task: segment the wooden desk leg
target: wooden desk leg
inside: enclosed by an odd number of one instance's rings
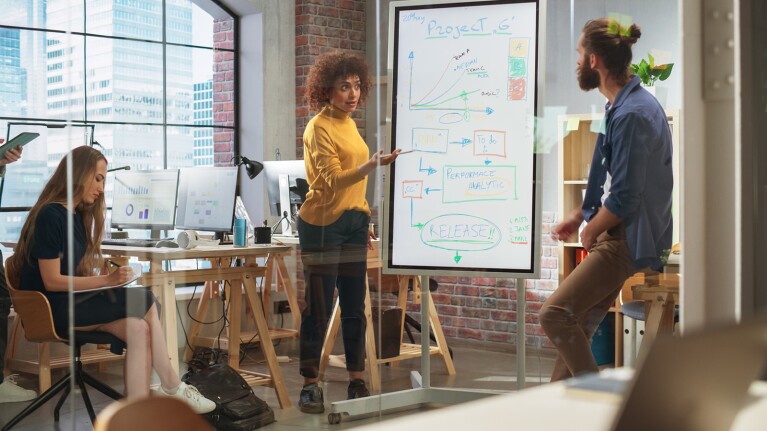
[[[434,301],[432,299],[431,292],[428,292],[429,298],[429,307],[430,329],[434,331],[435,336],[440,353],[444,360],[447,371],[449,375],[455,375],[456,372],[452,358],[449,351],[447,343],[442,330]],[[421,336],[429,337],[429,334],[423,334],[422,332]]]
[[[407,309],[408,285],[409,281],[418,277],[408,276],[397,276],[398,286],[397,307],[402,311],[399,335],[400,333],[400,338],[399,343],[402,344],[402,338],[404,334],[405,317]],[[389,363],[392,368],[398,366],[400,361],[393,361]]]
[[[189,345],[185,346],[184,360],[188,361],[192,359],[193,353],[192,346],[194,346],[196,337],[200,334],[202,327],[200,323],[203,319],[213,294],[213,288],[216,286],[217,282],[212,282],[210,281],[205,283],[205,287],[199,300],[198,307],[196,312],[194,321],[191,322],[190,329],[188,335]]]
[[[272,284],[274,273],[274,259],[271,255],[266,258],[265,274],[263,278],[262,289],[261,293],[262,297],[261,299],[262,303],[267,305],[263,309],[264,318],[269,323],[271,310],[270,311],[271,299]]]
[[[669,334],[673,333],[674,318],[675,310],[675,302],[672,295],[668,295],[664,302],[663,312],[659,328],[659,333]]]
[[[152,291],[162,306],[160,318],[163,328],[166,340],[166,344],[171,364],[177,374],[180,368],[179,359],[177,327],[177,308],[175,294],[175,283],[174,278],[165,278],[164,285],[160,285],[152,286]]]
[[[229,365],[239,371],[240,336],[242,296],[243,285],[241,280],[230,280],[230,288],[228,293],[229,303],[227,308],[228,330],[227,336],[228,342]],[[262,343],[266,342],[262,338]],[[257,312],[254,309],[254,314]]]
[[[172,276],[163,279],[162,284],[151,286],[151,290],[162,306],[160,318],[163,328],[166,340],[166,345],[168,352],[171,365],[176,373],[179,373],[180,366],[179,361],[179,354],[177,328],[177,307],[175,293],[175,281]],[[162,260],[150,260],[150,273],[158,274],[163,272],[162,265]]]
[[[295,330],[300,330],[301,320],[301,315],[297,299],[297,294],[292,280],[287,269],[284,259],[284,255],[282,253],[275,255],[277,267],[278,290],[281,288],[285,293],[290,307],[294,328]]]
[[[367,322],[366,327],[366,353],[370,378],[370,389],[371,393],[380,393],[381,389],[381,385],[375,341],[375,333],[373,325],[370,292],[367,277],[365,279],[365,288],[366,292],[365,297],[365,317]]]
[[[614,312],[615,320],[614,331],[615,329],[614,339],[615,344],[614,355],[615,355],[614,362],[614,366],[617,368],[623,366],[623,314],[620,312]]]
[[[260,340],[260,345],[267,363],[272,381],[279,403],[282,408],[289,408],[291,404],[285,385],[285,384],[272,342],[267,323],[264,317],[260,300],[256,292],[256,285],[254,277],[250,274],[245,274],[242,282],[251,308]],[[230,343],[232,342],[230,337]]]
[[[381,386],[380,375],[378,368],[378,361],[375,346],[375,333],[372,321],[372,312],[370,299],[369,288],[366,280],[365,314],[367,322],[365,331],[366,343],[366,353],[368,368],[370,379],[370,389],[372,393],[380,393]],[[336,299],[334,307],[328,327],[320,359],[319,378],[322,379],[329,362],[329,357],[341,324],[339,301]]]
[[[321,381],[329,363],[329,359],[339,330],[341,321],[340,318],[340,309],[339,300],[336,299],[326,333],[321,353],[318,376]]]
[[[673,322],[673,317],[674,307],[673,300],[669,301],[669,295],[663,294],[659,294],[657,298],[651,303],[645,324],[645,331],[642,339],[642,343],[640,347],[639,356],[643,356],[657,335],[663,328],[665,323],[668,319],[669,307],[671,315],[671,322]]]

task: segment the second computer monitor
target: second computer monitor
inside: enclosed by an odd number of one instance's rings
[[[178,204],[176,222],[176,229],[189,229],[221,233],[230,233],[232,229],[237,181],[237,167],[198,167],[194,168],[182,168],[180,174]]]
[[[271,216],[283,217],[283,209],[281,205],[280,182],[280,175],[287,181],[289,188],[289,200],[292,207],[300,206],[305,198],[308,187],[306,180],[306,170],[304,160],[288,160],[284,161],[264,161],[264,171],[266,178],[269,206]],[[288,216],[292,216],[294,211],[290,211]]]
[[[179,171],[175,169],[169,170],[143,171],[121,171],[115,172],[112,204],[111,223],[112,228],[127,229],[168,230],[174,229],[175,206],[178,186]]]

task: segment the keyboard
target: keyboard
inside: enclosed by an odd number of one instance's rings
[[[102,240],[102,245],[122,246],[139,247],[155,247],[158,241],[159,240],[153,239],[127,238],[120,238],[118,239],[106,239]]]

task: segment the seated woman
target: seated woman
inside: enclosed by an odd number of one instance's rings
[[[67,291],[71,280],[74,292],[79,292],[124,283],[133,276],[131,267],[121,267],[109,274],[104,271],[98,276],[95,270],[104,266],[100,246],[105,220],[104,182],[107,174],[107,160],[101,152],[85,145],[73,150],[61,161],[31,210],[22,230],[15,253],[12,257],[15,268],[20,268],[20,289],[42,291],[50,303],[56,330],[59,334],[66,334],[68,329],[69,303]],[[77,295],[74,304],[74,327],[78,330],[96,330],[111,333],[127,344],[125,367],[125,387],[127,399],[134,399],[149,396],[152,368],[156,371],[160,380],[162,393],[179,398],[186,402],[198,413],[206,413],[215,409],[215,403],[203,397],[193,386],[182,383],[171,365],[160,322],[155,297],[145,288],[103,290],[86,295]],[[70,204],[67,199],[67,157],[71,160],[72,199]],[[68,236],[68,220],[71,220],[72,236]],[[68,245],[70,238],[73,245],[71,249]],[[69,272],[70,263],[75,272]]]

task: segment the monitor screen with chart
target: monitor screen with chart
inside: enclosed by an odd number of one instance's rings
[[[119,171],[115,173],[112,204],[111,223],[111,228],[124,229],[169,230],[174,228],[175,220],[179,172],[176,168],[169,170],[141,171]]]
[[[237,180],[237,167],[197,167],[180,169],[179,184],[179,193],[176,223],[176,229],[189,229],[221,233],[231,233],[233,221]]]

